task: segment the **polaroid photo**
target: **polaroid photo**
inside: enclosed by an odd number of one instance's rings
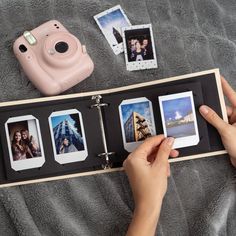
[[[94,18],[99,27],[107,40],[113,51],[116,55],[120,54],[124,51],[123,44],[122,31],[122,27],[126,27],[131,25],[130,21],[129,20],[120,5],[118,5],[114,7],[94,16]]]
[[[131,152],[142,143],[147,138],[156,135],[156,131],[152,105],[151,101],[144,97],[140,98],[123,100],[119,107],[119,111],[121,128],[124,148],[126,151]]]
[[[199,135],[198,128],[192,91],[186,92],[175,94],[163,96],[159,96],[159,101],[161,114],[164,133],[165,137],[174,137],[175,141],[173,147],[174,149],[179,148],[187,147],[197,145],[199,142]]]
[[[61,164],[65,164],[75,162],[84,161],[88,155],[87,147],[84,129],[82,117],[81,113],[75,109],[66,110],[54,112],[50,115],[48,119],[49,123],[52,142],[54,157],[57,162]]]
[[[41,134],[39,123],[38,119],[31,115],[25,115],[27,116],[22,116],[9,118],[5,124],[5,129],[8,146],[11,168],[16,171],[26,170],[29,169],[42,167],[45,162],[45,159]]]
[[[151,24],[144,24],[146,25],[141,25],[125,27],[122,28],[122,33],[124,44],[124,50],[125,54],[126,66],[128,71],[132,71],[139,70],[156,68],[158,67],[157,62],[153,33]]]

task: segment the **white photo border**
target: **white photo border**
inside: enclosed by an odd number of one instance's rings
[[[159,101],[160,108],[161,114],[162,124],[163,126],[164,136],[167,137],[167,129],[166,129],[164,113],[163,106],[163,101],[173,100],[176,99],[181,98],[190,97],[192,112],[193,110],[194,121],[194,125],[195,133],[197,134],[193,135],[184,137],[176,138],[175,139],[173,147],[173,149],[181,148],[186,147],[194,146],[198,144],[200,140],[199,135],[198,126],[195,108],[194,104],[193,93],[192,91],[187,91],[189,92],[184,92],[168,95],[160,96],[158,97]]]
[[[117,55],[124,52],[124,46],[123,42],[118,44],[115,46],[112,45],[107,38],[106,34],[98,19],[103,16],[104,16],[113,12],[113,11],[120,10],[122,14],[127,22],[127,24],[131,26],[131,24],[127,16],[124,11],[120,5],[117,5],[100,13],[94,16],[94,19],[102,32],[109,44],[115,54],[116,55]],[[122,27],[121,29],[121,35],[122,33]]]
[[[151,121],[153,125],[153,132],[155,132],[151,135],[156,135],[156,131],[154,115],[153,110],[152,102],[145,97],[138,97],[140,98],[127,99],[122,101],[119,106],[119,113],[122,136],[123,144],[125,150],[129,152],[131,152],[135,150],[138,146],[144,142],[145,141],[131,142],[126,142],[125,129],[124,131],[123,118],[122,111],[121,107],[122,105],[135,104],[143,102],[149,102],[149,107],[151,115]]]
[[[76,109],[71,109],[67,110],[64,110],[52,112],[48,118],[49,125],[51,137],[51,142],[52,144],[54,157],[55,161],[59,163],[60,164],[66,164],[76,162],[84,161],[88,156],[88,152],[86,138],[85,134],[83,121],[81,112]],[[52,124],[51,119],[52,117],[64,115],[69,115],[72,114],[78,114],[79,116],[80,123],[81,127],[81,131],[83,140],[84,150],[73,152],[68,153],[64,154],[57,154],[56,150],[55,141]]]
[[[5,123],[5,130],[8,147],[8,149],[10,160],[11,168],[16,171],[26,170],[35,168],[39,168],[42,167],[45,162],[45,158],[43,145],[39,120],[35,117],[31,115],[23,115],[25,116],[20,116],[9,118]],[[8,127],[8,124],[13,123],[24,121],[28,121],[29,120],[35,120],[38,134],[39,145],[41,150],[41,156],[23,160],[14,161],[13,158],[12,150],[11,145],[10,135]]]
[[[137,25],[133,26],[125,27],[122,28],[122,34],[124,47],[124,51],[125,57],[126,67],[128,71],[134,71],[138,70],[153,69],[158,68],[157,60],[156,51],[153,33],[152,26],[152,24],[145,24],[141,25]],[[154,58],[150,60],[139,61],[129,62],[128,57],[128,50],[126,42],[125,31],[140,29],[147,29],[145,28],[149,28],[150,32],[150,35],[152,43],[153,56]]]

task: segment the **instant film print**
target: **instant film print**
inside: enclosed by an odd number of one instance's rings
[[[192,92],[182,92],[184,93],[172,94],[173,95],[160,96],[159,99],[162,121],[164,132],[165,137],[174,137],[175,139],[173,148],[179,148],[193,146],[199,144],[199,135],[194,103],[193,96]]]
[[[17,117],[9,118],[5,124],[5,128],[8,146],[11,168],[18,171],[35,168],[42,167],[45,162],[45,159],[39,122],[34,116],[30,115],[22,116]]]
[[[131,152],[138,146],[147,138],[156,134],[155,122],[154,121],[152,104],[147,98],[143,97],[144,98],[140,98],[125,100],[119,105],[119,111],[120,119],[124,148],[129,152]]]
[[[131,24],[120,5],[118,5],[114,7],[99,14],[94,16],[94,18],[99,27],[104,35],[115,54],[117,55],[123,52],[124,51],[123,46],[122,31],[122,27],[130,26]]]
[[[131,71],[136,70],[141,70],[146,69],[157,68],[157,64],[156,53],[153,35],[152,29],[152,25],[150,24],[146,24],[148,25],[143,25],[131,26],[122,28],[122,32],[124,44],[124,48],[126,64],[127,70]]]
[[[49,119],[49,123],[53,148],[55,160],[59,163],[62,164],[70,163],[80,161],[84,161],[88,155],[87,147],[84,129],[82,117],[81,113],[77,109],[68,110],[53,112],[48,119]]]

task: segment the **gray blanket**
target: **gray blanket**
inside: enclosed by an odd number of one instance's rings
[[[236,89],[236,0],[119,0],[59,0],[0,0],[0,100],[4,101],[40,97],[40,93],[29,83],[12,52],[12,44],[15,38],[27,29],[31,29],[50,19],[57,19],[61,22],[86,45],[89,52],[95,63],[95,70],[92,76],[65,93],[82,92],[110,88],[159,79],[167,77],[219,67],[221,72]],[[131,219],[134,205],[130,188],[124,172],[99,175],[5,189],[0,190],[0,235],[92,235],[124,235]],[[236,184],[235,171],[230,164],[228,156],[220,156],[171,164],[172,175],[169,180],[168,191],[163,204],[157,235],[236,235]],[[121,4],[132,24],[152,23],[159,67],[157,70],[152,70],[133,72],[126,71],[123,55],[115,56],[93,19],[94,15],[117,4]]]

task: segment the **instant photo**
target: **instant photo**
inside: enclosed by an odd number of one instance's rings
[[[148,99],[143,97],[144,98],[140,98],[125,100],[119,105],[119,109],[120,119],[124,148],[129,152],[131,152],[138,146],[147,138],[152,136],[156,134],[155,123],[154,121],[152,103]]]
[[[197,121],[195,111],[193,96],[192,92],[184,92],[182,93],[175,94],[164,96],[160,96],[159,99],[163,127],[165,136],[168,137],[174,137],[175,139],[173,148],[179,148],[193,146],[199,144],[199,137]]]
[[[108,42],[115,54],[117,55],[123,52],[124,51],[123,47],[122,28],[125,27],[132,25],[122,9],[120,5],[118,5],[114,7],[99,14],[93,17],[101,30]]]
[[[122,28],[122,32],[124,44],[125,57],[127,70],[131,71],[136,70],[149,69],[153,68],[157,68],[157,63],[155,47],[152,29],[152,24],[147,24],[149,25],[145,25],[131,26]]]
[[[5,124],[5,128],[8,146],[9,152],[9,156],[12,170],[18,171],[35,168],[42,167],[45,162],[45,160],[42,142],[41,133],[40,129],[39,122],[35,117],[31,115],[26,116],[14,117],[7,120]]]
[[[77,109],[68,110],[55,112],[50,115],[49,121],[52,143],[54,154],[55,159],[58,163],[63,164],[81,161],[84,161],[88,155],[85,135],[82,117],[81,113]]]

